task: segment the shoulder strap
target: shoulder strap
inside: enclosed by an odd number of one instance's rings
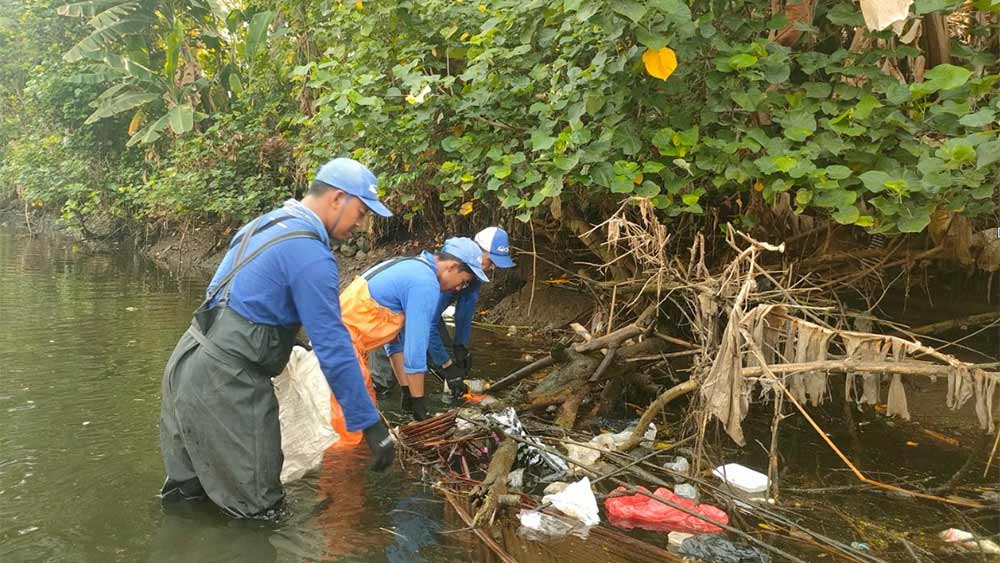
[[[408,260],[417,260],[429,268],[433,271],[435,269],[419,256],[414,256],[410,257],[398,257],[384,262],[376,266],[363,274],[361,275],[365,280],[369,281],[382,272],[395,265]]]
[[[313,231],[300,230],[284,233],[266,242],[256,249],[245,258],[240,260],[241,256],[246,244],[250,237],[245,238],[234,260],[234,265],[226,275],[222,278],[217,286],[206,296],[206,302],[210,302],[220,291],[224,291],[220,300],[225,303],[228,299],[232,281],[238,272],[263,252],[273,246],[283,241],[295,238],[310,238],[319,241],[323,240]]]
[[[254,236],[267,230],[279,223],[286,220],[293,219],[295,216],[287,214],[274,218],[258,228],[254,232],[249,228],[245,231],[237,235],[230,243],[229,248],[231,249],[241,242],[244,238],[248,238]],[[246,236],[249,232],[249,237]]]

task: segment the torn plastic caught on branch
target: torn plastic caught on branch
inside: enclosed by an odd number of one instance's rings
[[[591,527],[535,510],[522,509],[518,514],[520,525],[517,532],[521,536],[533,541],[545,541],[554,537],[562,537],[571,533],[583,539],[587,538]]]
[[[772,563],[769,555],[755,548],[746,546],[737,546],[721,535],[711,534],[704,534],[691,537],[682,542],[678,551],[682,555],[716,563]]]
[[[517,451],[517,464],[524,466],[535,466],[543,464],[558,472],[565,472],[568,468],[567,463],[558,457],[540,450],[536,446],[542,445],[527,433],[520,422],[515,411],[511,406],[498,413],[491,413],[485,416],[489,422],[500,427],[505,434],[519,438],[525,442],[520,444]]]
[[[641,494],[606,498],[605,505],[609,520],[613,525],[627,529],[638,528],[654,531],[677,531],[693,533],[720,533],[723,529],[711,522],[728,525],[729,519],[727,514],[719,508],[705,504],[699,504],[689,499],[678,496],[667,488],[658,488],[653,495],[705,517],[700,518]],[[625,487],[620,487],[614,492],[626,492]],[[638,490],[649,493],[648,489],[640,486]]]

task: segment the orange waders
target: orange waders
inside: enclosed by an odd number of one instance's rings
[[[368,352],[393,340],[403,327],[405,316],[377,303],[370,295],[366,278],[359,276],[340,294],[341,311],[343,322],[349,331],[364,379],[370,395],[375,403],[375,394],[370,374],[367,358]],[[352,446],[360,443],[363,438],[362,432],[348,432],[342,410],[336,398],[331,393],[331,421],[333,429],[342,437],[334,447],[341,445]]]

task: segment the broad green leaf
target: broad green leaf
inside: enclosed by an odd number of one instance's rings
[[[129,92],[122,95],[104,101],[87,119],[84,123],[91,124],[105,118],[130,110],[159,98],[159,94],[155,93],[145,93]]]
[[[190,131],[193,127],[194,111],[191,104],[183,104],[174,107],[166,114],[170,127],[175,133],[179,135]]]
[[[914,4],[914,8],[916,15],[921,16],[932,12],[948,10],[949,12],[962,3],[961,1],[949,0],[915,0]]]
[[[647,9],[646,6],[633,0],[614,0],[611,5],[613,11],[629,19],[634,23],[638,24],[639,22],[645,14]]]
[[[605,161],[595,163],[591,168],[589,172],[591,180],[598,185],[606,188],[610,188],[613,179],[615,175],[612,169],[612,165]]]
[[[874,217],[870,215],[861,215],[855,220],[855,224],[861,227],[869,228],[875,225]]]
[[[610,187],[610,191],[613,193],[632,193],[636,186],[631,178],[626,176],[618,175],[613,178]]]
[[[163,131],[168,126],[168,115],[164,115],[141,130],[131,137],[126,146],[130,147],[140,143],[147,144],[156,141],[161,136]]]
[[[812,191],[808,189],[799,189],[796,193],[795,199],[797,206],[803,207],[807,205],[812,201],[813,195]]]
[[[959,123],[964,126],[972,128],[979,128],[993,123],[996,117],[996,113],[992,110],[988,108],[984,108],[974,113],[966,115],[959,120]]]
[[[117,2],[106,0],[85,0],[85,1],[68,4],[58,7],[57,12],[60,15],[70,17],[92,17],[101,11],[107,8],[108,4],[114,4]]]
[[[817,125],[814,115],[810,112],[806,111],[798,111],[793,113],[788,114],[779,120],[784,130],[784,135],[791,140],[801,142],[803,141],[815,132]]]
[[[686,205],[691,206],[697,204],[699,201],[701,194],[697,193],[690,193],[682,195],[682,202]]]
[[[898,82],[892,82],[885,90],[886,99],[890,104],[897,105],[903,104],[911,98],[910,90],[904,85]]]
[[[924,78],[926,82],[932,82],[937,90],[951,90],[963,86],[968,80],[971,75],[971,71],[964,68],[949,64],[940,64],[926,72]]]
[[[149,18],[138,16],[133,16],[96,29],[66,52],[62,57],[68,62],[78,62],[88,55],[102,50],[115,41],[127,35],[144,31],[152,22]]]
[[[867,190],[877,193],[884,190],[887,182],[891,180],[890,176],[885,172],[877,170],[871,170],[859,175],[859,176]]]
[[[508,178],[512,173],[512,169],[508,166],[502,166],[498,167],[495,167],[493,171],[493,176],[497,178],[502,180]]]
[[[930,222],[931,218],[929,208],[925,207],[907,207],[901,208],[899,217],[896,222],[897,229],[901,232],[908,233],[918,233],[923,231]]]
[[[547,150],[552,147],[556,140],[556,138],[548,135],[542,131],[535,130],[531,134],[531,146],[532,150],[539,151]]]
[[[758,58],[752,54],[742,53],[728,57],[726,60],[727,65],[732,69],[739,70],[753,66],[757,64]]]
[[[175,18],[172,27],[171,32],[166,35],[165,42],[165,53],[166,59],[164,65],[164,77],[168,80],[173,81],[178,63],[181,45],[184,37],[184,28],[180,18]]]
[[[637,26],[635,31],[636,37],[639,43],[652,50],[657,51],[662,48],[668,46],[669,38],[661,33],[652,32],[643,26]]]
[[[838,180],[847,178],[851,175],[851,171],[848,167],[841,165],[833,165],[825,167],[825,171],[829,178]]]
[[[660,187],[656,184],[648,180],[644,182],[634,190],[635,195],[647,198],[651,198],[660,194]]]
[[[832,214],[833,219],[838,223],[847,225],[855,223],[860,216],[860,213],[856,206],[851,205],[849,206],[842,207]]]
[[[854,107],[854,118],[859,119],[866,119],[875,108],[882,107],[882,104],[874,97],[868,94],[865,94]]]
[[[453,136],[449,136],[441,141],[441,145],[442,149],[448,152],[456,152],[460,150],[464,147],[466,143],[462,138]]]
[[[824,99],[829,98],[832,91],[831,85],[827,83],[815,82],[809,82],[804,85],[807,97],[814,98]]]
[[[568,156],[557,156],[553,158],[553,164],[562,171],[569,171],[576,167],[580,158],[580,154],[576,152]]]
[[[237,97],[242,93],[243,89],[243,85],[240,76],[237,72],[233,71],[234,72],[230,72],[228,79],[229,87],[230,91]]]
[[[864,19],[859,9],[851,2],[840,2],[827,12],[826,17],[832,24],[843,26],[858,27],[864,25]]]
[[[264,11],[257,13],[252,17],[247,34],[245,46],[245,54],[246,58],[252,60],[262,47],[266,39],[268,28],[272,22],[275,16],[275,11]]]
[[[977,159],[976,164],[977,168],[984,168],[1000,161],[1000,140],[994,140],[988,142],[982,143],[976,147]]]

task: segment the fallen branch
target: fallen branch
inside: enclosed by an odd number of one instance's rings
[[[921,376],[946,376],[949,372],[951,366],[921,362],[857,361],[858,360],[827,360],[799,363],[774,364],[763,367],[742,367],[742,376],[747,377],[758,377],[767,373],[780,374],[787,374],[805,372],[819,372],[826,371],[880,373]],[[1000,373],[984,372],[987,378],[1000,378]]]
[[[578,343],[573,346],[574,351],[582,353],[597,350],[619,344],[629,339],[640,335],[644,333],[645,329],[635,324],[631,324],[606,335],[593,339],[587,342]]]
[[[910,332],[925,335],[937,334],[957,328],[964,328],[987,324],[1000,320],[1000,311],[985,313],[950,320],[927,324],[910,329]]]
[[[555,364],[557,359],[550,355],[525,366],[499,380],[490,387],[490,392],[496,392],[513,384],[530,375]]]
[[[644,433],[652,421],[666,405],[675,399],[697,389],[700,386],[697,380],[691,379],[674,386],[664,392],[655,400],[647,408],[640,419],[638,424],[627,441],[618,449],[621,451],[627,451],[633,449],[642,441]]]
[[[473,519],[472,525],[478,529],[488,523],[492,524],[497,509],[500,504],[500,499],[507,494],[507,477],[516,459],[517,443],[510,439],[505,439],[500,445],[494,454],[482,483],[474,488],[471,494],[473,498],[482,497],[481,504]]]

